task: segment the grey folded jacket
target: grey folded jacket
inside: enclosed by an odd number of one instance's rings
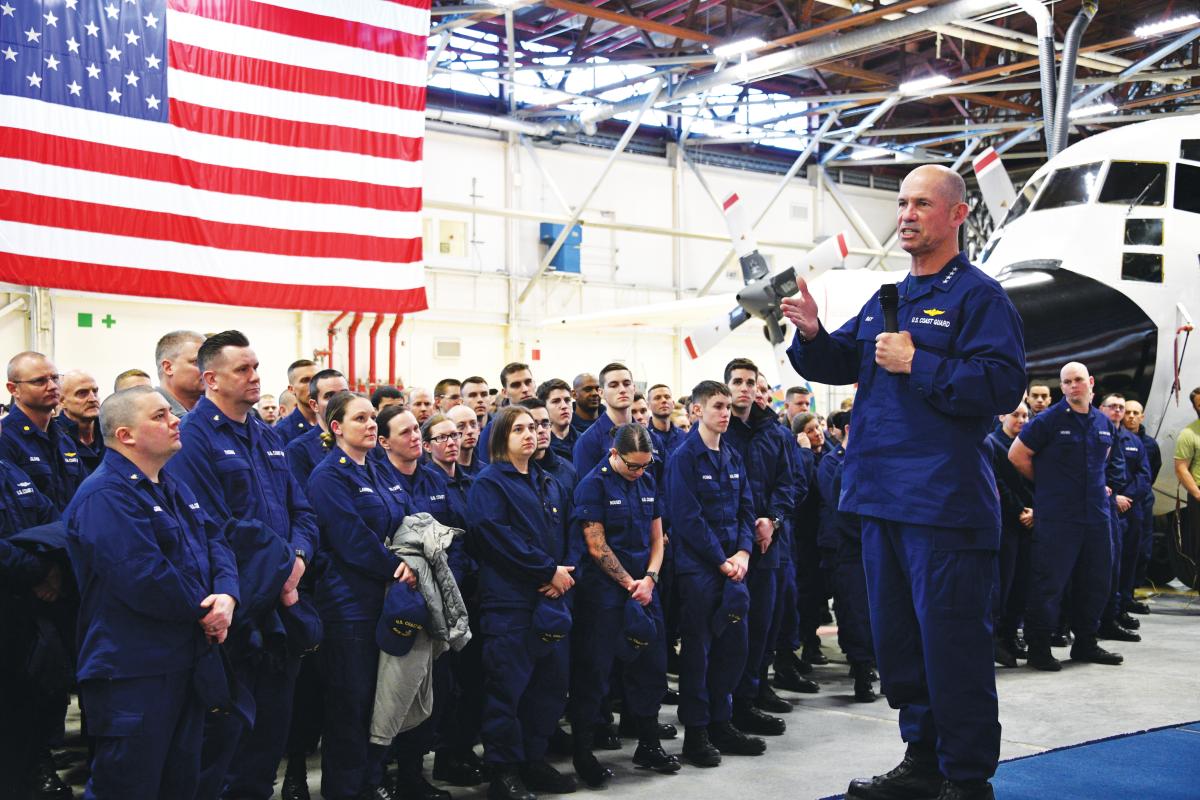
[[[429,717],[433,708],[432,662],[449,648],[459,651],[471,640],[467,610],[444,553],[455,537],[464,533],[461,529],[444,526],[426,512],[406,517],[387,542],[389,549],[400,557],[417,576],[418,587],[426,603],[430,617],[427,631],[405,657],[380,653],[371,730],[371,743],[388,745],[397,734],[414,727]]]

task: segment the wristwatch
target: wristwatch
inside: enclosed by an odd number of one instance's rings
[[[646,571],[646,577],[649,577],[656,585],[659,580],[659,575],[657,571]]]
[[[774,528],[776,531],[782,528],[784,523],[782,517],[776,517],[771,520]]]
[[[301,548],[296,548],[294,552],[297,557],[298,557],[307,564],[307,555],[305,550]]]

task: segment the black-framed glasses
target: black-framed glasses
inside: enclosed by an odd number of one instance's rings
[[[547,430],[551,428],[552,424],[550,420],[543,420],[535,422],[535,428],[542,430]]]
[[[29,384],[36,387],[45,387],[50,381],[57,385],[61,385],[63,376],[60,374],[51,374],[32,379],[24,380],[15,380],[11,383],[18,384]]]
[[[446,433],[431,437],[431,441],[443,445],[450,441],[459,441],[462,435],[462,434],[456,431],[454,432]]]
[[[622,455],[618,454],[618,457],[627,469],[628,469],[632,472],[646,471],[653,462],[652,461],[644,464],[637,463],[633,463],[623,457]]]

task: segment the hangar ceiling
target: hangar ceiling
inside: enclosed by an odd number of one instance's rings
[[[898,175],[916,163],[954,163],[990,145],[1001,151],[1016,174],[1045,160],[1048,145],[1042,129],[1054,130],[1055,84],[1043,85],[1039,63],[1050,55],[1038,46],[1052,34],[1060,67],[1065,41],[1076,39],[1078,50],[1070,112],[1065,141],[1156,115],[1200,111],[1200,21],[1195,4],[1145,0],[992,2],[977,0],[519,0],[474,5],[442,0],[434,4],[429,50],[429,118],[522,133],[527,137],[611,146],[639,120],[628,148],[652,151],[675,143],[704,161],[777,165],[781,172],[807,148],[824,167],[864,169],[878,176]]]

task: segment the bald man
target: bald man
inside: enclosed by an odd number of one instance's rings
[[[89,374],[78,369],[63,375],[61,412],[55,419],[53,424],[59,425],[73,443],[86,473],[90,475],[100,464],[105,448],[98,421],[100,402],[97,381]]]
[[[109,396],[103,405],[103,433],[108,448],[100,467],[85,481],[64,515],[69,550],[80,592],[78,675],[80,695],[95,749],[85,797],[141,799],[193,796],[199,774],[205,713],[211,701],[199,693],[194,673],[211,646],[224,642],[239,595],[237,564],[222,531],[188,487],[162,469],[180,449],[179,422],[166,399],[150,387],[135,387]]]
[[[834,385],[859,384],[853,411],[855,445],[846,455],[839,509],[861,515],[863,559],[881,688],[899,714],[900,730],[908,749],[901,765],[883,776],[851,782],[846,797],[867,800],[939,797],[960,800],[988,800],[999,754],[1000,734],[994,673],[990,603],[1000,539],[1000,510],[986,439],[997,415],[1010,412],[1022,399],[1026,380],[1021,319],[999,284],[972,265],[958,247],[958,230],[968,214],[963,178],[943,166],[925,165],[910,172],[901,185],[897,214],[897,242],[911,256],[910,273],[898,284],[897,331],[887,331],[879,294],[871,298],[857,316],[832,333],[821,325],[816,301],[801,278],[799,296],[782,301],[783,310],[798,332],[788,352],[793,367],[808,381]]]

